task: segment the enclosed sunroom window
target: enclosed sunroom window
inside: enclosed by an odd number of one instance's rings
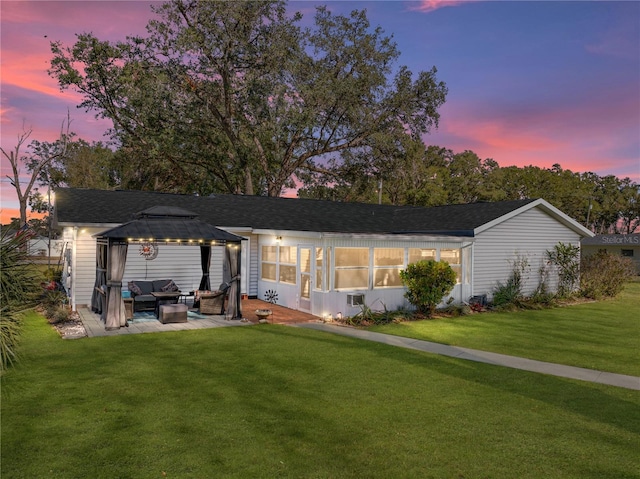
[[[275,246],[262,246],[261,271],[261,279],[266,280],[272,281],[276,281],[277,276],[276,275],[277,247]]]
[[[324,256],[324,249],[318,246],[315,250],[315,280],[314,289],[321,291],[325,289],[324,280],[324,269],[325,265]]]
[[[369,289],[369,248],[351,248],[335,247],[335,267],[334,286],[336,290],[345,289]]]
[[[461,267],[461,249],[442,249],[440,253],[440,260],[447,262],[456,274],[457,283],[461,283],[462,278],[461,277],[462,270]]]
[[[404,266],[404,248],[374,248],[374,287],[398,287],[402,286],[402,282],[400,278],[400,271]]]
[[[409,248],[408,264],[411,264],[420,261],[436,260],[436,249],[413,248]]]
[[[296,273],[297,251],[297,246],[279,246],[279,278],[280,282],[292,284],[296,284]]]

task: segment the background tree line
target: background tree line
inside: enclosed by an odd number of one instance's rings
[[[627,178],[621,179],[613,175],[601,176],[591,172],[581,173],[563,169],[558,163],[547,169],[535,166],[515,167],[501,167],[492,159],[481,159],[470,149],[460,153],[437,146],[426,146],[421,142],[406,137],[393,145],[386,144],[372,155],[367,152],[345,152],[343,161],[330,161],[328,168],[333,173],[308,175],[298,193],[299,197],[345,201],[376,202],[395,205],[432,206],[477,202],[543,198],[596,233],[631,233],[640,229],[640,185]]]
[[[67,132],[55,143],[32,142],[27,153],[4,152],[6,157],[20,158],[40,184],[55,186],[136,189],[203,195],[226,193],[277,196],[296,188],[300,197],[423,206],[542,197],[595,231],[632,231],[639,226],[638,186],[627,179],[563,170],[558,164],[550,169],[501,167],[491,159],[482,160],[472,151],[458,153],[436,146],[424,146],[423,137],[440,122],[438,109],[446,100],[447,86],[436,78],[437,68],[415,74],[397,62],[400,53],[392,39],[379,28],[371,28],[365,11],[354,10],[349,16],[336,15],[319,6],[309,26],[303,26],[301,13],[287,14],[285,1],[209,2],[174,0],[152,8],[158,17],[148,23],[146,37],[129,37],[117,43],[102,41],[89,33],[80,34],[72,47],[53,42],[50,73],[63,90],[72,89],[83,96],[80,106],[113,123],[107,143],[88,143]],[[21,193],[17,175],[14,182],[22,206],[28,200],[46,210],[36,190]]]
[[[386,157],[349,152],[339,161],[329,161],[321,173],[303,176],[297,194],[302,198],[417,206],[434,206],[475,202],[543,198],[596,233],[631,233],[640,230],[640,185],[627,178],[621,179],[613,175],[601,176],[591,172],[582,173],[564,169],[557,164],[548,169],[535,166],[517,167],[513,166],[501,167],[492,159],[481,160],[474,152],[468,150],[460,153],[436,146],[427,146],[417,141],[410,141],[407,149]],[[56,157],[40,172],[39,183],[43,185],[101,189],[132,188],[127,179],[129,168],[126,160],[127,156],[120,150],[113,151],[100,142],[91,143],[78,139],[67,142],[65,154]],[[44,212],[48,211],[47,199],[36,188],[29,198],[33,210]],[[186,184],[183,188],[157,188],[157,191],[191,194],[195,192]],[[38,142],[32,142],[39,150],[58,151],[60,145]],[[33,229],[42,232],[46,230],[47,220],[31,220]],[[204,183],[214,182],[214,179],[201,178]]]

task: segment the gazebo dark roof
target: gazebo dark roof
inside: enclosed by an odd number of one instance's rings
[[[196,213],[178,207],[162,206],[156,206],[138,213],[135,219],[124,224],[95,235],[102,238],[165,241],[165,240],[196,241],[224,243],[240,243],[243,238],[215,227],[198,219]]]

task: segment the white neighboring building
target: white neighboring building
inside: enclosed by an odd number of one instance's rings
[[[352,315],[359,311],[360,301],[375,309],[409,307],[398,273],[409,263],[421,259],[447,260],[457,273],[458,283],[451,294],[456,303],[467,302],[472,296],[489,295],[497,283],[506,281],[516,259],[525,258],[530,266],[525,284],[525,293],[532,293],[540,283],[539,270],[545,260],[545,253],[560,242],[579,246],[582,238],[594,236],[590,231],[542,199],[421,208],[285,198],[231,195],[203,197],[136,191],[108,191],[65,188],[56,190],[55,219],[70,247],[67,264],[69,293],[74,307],[90,304],[96,272],[96,235],[131,220],[136,213],[155,206],[174,206],[198,213],[200,220],[245,238],[242,245],[241,292],[264,300],[277,296],[277,304],[317,315]],[[149,238],[133,238],[128,251],[123,287],[132,279],[173,279],[184,292],[196,289],[201,277],[199,249],[164,238],[153,238],[159,249],[158,257],[148,262],[138,252],[138,242]],[[222,270],[224,247],[213,247],[211,266],[211,287],[222,282],[226,274]]]

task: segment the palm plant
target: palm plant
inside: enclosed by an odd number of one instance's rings
[[[33,264],[28,261],[27,246],[29,235],[21,232],[16,235],[14,231],[4,228],[0,234],[0,374],[4,373],[7,368],[17,360],[17,346],[21,330],[22,312],[34,306],[37,298],[36,294],[38,290],[37,272]]]

